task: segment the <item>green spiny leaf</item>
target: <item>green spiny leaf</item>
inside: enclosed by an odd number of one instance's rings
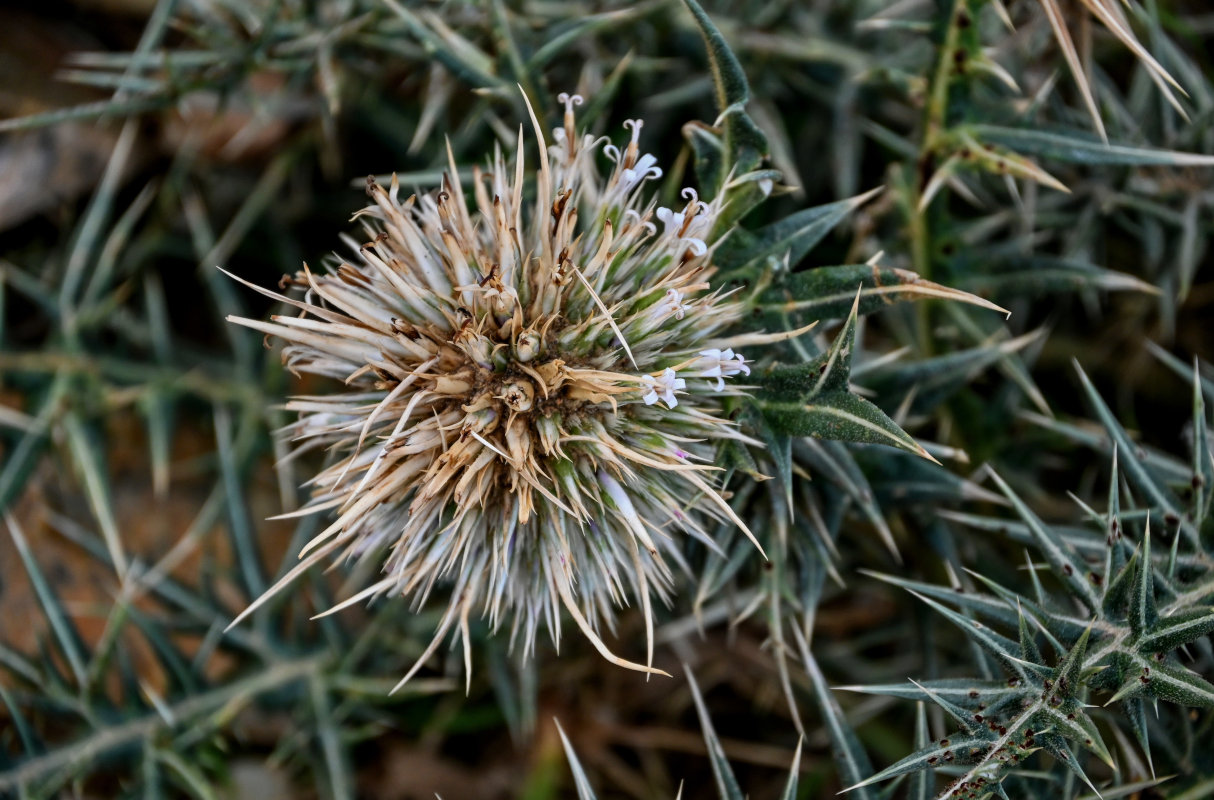
[[[761,295],[758,307],[767,312],[802,315],[809,319],[845,318],[854,304],[857,285],[861,287],[857,314],[866,315],[898,302],[925,299],[940,299],[964,302],[1006,314],[1005,309],[972,294],[931,282],[910,271],[872,264],[819,267],[792,274],[780,284],[767,290]]]
[[[15,701],[10,691],[0,684],[0,700],[7,709],[8,715],[20,741],[25,757],[33,757],[41,752],[38,740],[30,723]]]
[[[1129,274],[1104,268],[1079,260],[1035,255],[1031,257],[1001,259],[989,253],[969,253],[966,260],[958,263],[959,270],[964,269],[955,282],[956,286],[973,292],[994,293],[1047,293],[1092,290],[1109,291],[1128,291],[1156,295],[1161,292],[1157,287]],[[998,265],[996,270],[989,266],[992,261]]]
[[[967,637],[993,656],[1022,680],[1027,680],[1031,672],[1021,659],[1019,644],[995,632],[980,622],[968,618],[917,592],[910,593],[931,607],[963,631]]]
[[[1192,367],[1155,343],[1150,341],[1145,342],[1148,351],[1163,364],[1174,372],[1187,382],[1194,382],[1198,383],[1205,397],[1214,400],[1214,381],[1204,376],[1199,369],[1199,363],[1195,360]]]
[[[1125,699],[1121,706],[1121,710],[1136,738],[1150,766],[1153,777],[1154,771],[1144,702],[1137,698]]]
[[[47,619],[57,644],[67,662],[78,685],[84,686],[86,682],[87,649],[75,625],[67,614],[61,601],[35,560],[27,540],[16,519],[5,511],[5,521],[39,603],[40,608]]]
[[[830,740],[835,761],[841,783],[855,788],[853,797],[863,800],[877,800],[866,786],[856,787],[873,771],[865,751],[860,745],[855,733],[845,719],[842,710],[833,695],[799,628],[794,625],[793,630],[806,672],[810,680],[813,692]]]
[[[569,763],[573,776],[579,800],[596,800],[596,796],[573,747],[558,720],[554,718],[566,757]]]
[[[893,697],[909,700],[920,700],[929,699],[946,709],[953,708],[956,712],[953,716],[960,722],[970,720],[970,713],[980,705],[993,709],[1003,706],[1012,701],[1018,701],[1032,691],[1019,682],[975,680],[959,678],[949,678],[917,682],[916,681],[885,684],[840,686],[836,690]]]
[[[1193,423],[1194,427],[1193,452],[1193,518],[1198,526],[1202,524],[1210,510],[1209,504],[1214,490],[1214,454],[1209,437],[1205,405],[1197,363],[1195,358],[1193,369]]]
[[[1137,637],[1134,645],[1140,652],[1147,653],[1169,652],[1214,632],[1214,607],[1194,607],[1184,609],[1170,616],[1159,619],[1148,631]]]
[[[738,784],[714,729],[698,685],[690,668],[684,665],[684,669],[700,722],[720,800],[744,800],[744,796]]]
[[[838,332],[809,390],[804,399],[811,400],[821,395],[847,391],[851,372],[852,357],[855,346],[855,336],[859,298],[858,292],[855,301],[842,329]]]
[[[829,354],[822,353],[810,361],[798,364],[773,364],[762,371],[754,373],[752,379],[759,388],[755,395],[763,400],[792,402],[808,398],[826,368]]]
[[[113,493],[108,484],[108,474],[99,442],[99,435],[94,426],[87,424],[77,413],[69,413],[65,420],[68,442],[90,505],[112,559],[115,570],[120,578],[127,573],[127,561],[118,530],[112,501]]]
[[[860,296],[857,292],[845,324],[824,356],[806,365],[804,370],[778,373],[776,383],[783,394],[797,393],[801,402],[758,402],[764,417],[774,432],[789,436],[810,436],[823,439],[891,445],[933,460],[929,454],[877,407],[849,392],[848,387]]]
[[[1002,492],[1008,499],[1034,536],[1038,547],[1056,573],[1085,604],[1092,612],[1099,612],[1101,608],[1100,598],[1087,576],[1087,567],[1062,538],[1052,532],[1033,512],[995,471],[991,470],[990,474]]]
[[[813,439],[802,439],[798,444],[797,453],[804,463],[824,474],[841,488],[857,505],[858,509],[874,527],[882,541],[896,560],[901,560],[883,509],[878,502],[867,475],[856,460],[856,449],[847,447],[838,441],[820,441]]]
[[[1177,664],[1172,664],[1132,653],[1130,654],[1131,674],[1126,683],[1107,704],[1111,704],[1125,697],[1132,697],[1144,693],[1182,706],[1202,708],[1214,708],[1214,686],[1195,673]]]
[[[1156,148],[1106,144],[1084,133],[1074,132],[1055,132],[1032,129],[1009,128],[984,124],[978,124],[968,127],[978,139],[1001,144],[1023,153],[1030,153],[1062,161],[1090,165],[1214,166],[1214,156],[1186,153]]]
[[[918,771],[912,779],[908,792],[908,800],[930,800],[934,789],[934,779],[935,771],[929,766],[928,768]],[[930,739],[927,722],[926,705],[920,701],[916,707],[915,740],[915,749],[920,752],[929,746]]]
[[[1003,601],[1008,610],[1015,609],[1015,625],[1025,628],[1019,636],[1023,647],[1026,635],[1036,651],[1035,637],[1028,625],[1029,621],[1036,621],[1038,629],[1057,653],[1066,650],[1058,638],[1070,639],[1081,634],[1091,624],[1088,619],[1064,613],[1047,607],[1044,592],[1040,592],[1036,603],[1010,590],[975,570],[966,570],[969,574],[982,583]],[[1035,579],[1037,571],[1030,563],[1027,569],[1031,579]],[[1036,658],[1028,659],[1038,664],[1041,660],[1039,653]],[[1025,610],[1029,611],[1029,617],[1024,614]],[[1040,585],[1035,582],[1034,589]]]
[[[697,173],[703,185],[705,195],[715,197],[721,191],[726,191],[726,180],[735,180],[757,169],[768,150],[766,137],[745,111],[745,106],[750,100],[749,85],[738,59],[711,19],[696,0],[683,0],[693,16],[705,42],[714,83],[721,124],[721,158],[710,173],[700,173],[697,164]],[[718,221],[718,233],[728,229],[748,208],[731,208],[730,218]],[[736,203],[732,199],[729,204],[747,206],[747,203]]]
[[[860,572],[912,592],[953,604],[967,611],[1012,627],[1017,624],[1018,616],[1015,607],[987,595],[973,592],[961,592],[954,588],[927,582],[917,581],[868,570],[860,570]]]
[[[1089,626],[1078,639],[1067,654],[1064,660],[1056,669],[1057,679],[1060,690],[1072,694],[1077,691],[1080,684],[1081,673],[1091,632],[1091,626]]]
[[[1042,655],[1037,645],[1032,631],[1029,626],[1027,618],[1021,613],[1018,620],[1018,632],[1022,658],[1026,661],[1034,663],[1041,663],[1042,659]]]
[[[1113,584],[1125,565],[1124,550],[1121,543],[1122,539],[1120,497],[1120,475],[1118,467],[1118,451],[1115,445],[1113,451],[1107,510],[1104,518],[1105,538],[1105,560],[1101,593],[1102,609],[1105,614],[1111,613],[1114,600]]]
[[[760,403],[765,419],[775,432],[790,436],[809,436],[824,439],[886,445],[900,448],[934,461],[930,455],[877,407],[865,400],[847,392],[836,392],[818,396],[810,403]]]
[[[1052,732],[1046,732],[1037,737],[1043,749],[1064,764],[1090,788],[1095,792],[1096,789],[1062,736]]]
[[[1129,624],[1135,639],[1139,639],[1148,633],[1154,626],[1158,618],[1155,601],[1153,583],[1153,572],[1150,547],[1150,530],[1148,525],[1141,546],[1141,556],[1138,560],[1137,569],[1130,591]]]
[[[798,744],[794,756],[793,762],[790,768],[789,777],[784,790],[780,796],[780,800],[796,800],[797,796],[798,780],[798,775],[800,768],[803,738],[798,740]]]
[[[803,209],[742,237],[732,236],[723,242],[716,255],[718,264],[723,265],[720,280],[725,281],[737,275],[745,275],[754,280],[786,262],[794,269],[808,253],[835,227],[855,210],[882,190],[874,189],[861,195],[827,204]],[[730,269],[730,265],[737,265],[736,271]]]
[[[1076,361],[1075,366],[1088,400],[1113,441],[1124,456],[1124,469],[1134,483],[1166,514],[1180,521],[1181,530],[1187,533],[1194,541],[1197,537],[1195,529],[1180,514],[1175,496],[1151,472],[1143,461],[1131,456],[1137,451],[1124,428],[1120,425],[1082,369]]]
[[[843,790],[847,792],[890,779],[904,774],[927,771],[938,765],[946,765],[950,763],[966,763],[968,754],[976,750],[984,753],[989,748],[991,741],[990,737],[982,735],[974,736],[961,736],[955,735],[922,748],[862,782]]]

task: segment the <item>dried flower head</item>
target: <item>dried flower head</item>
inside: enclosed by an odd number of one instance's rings
[[[343,393],[295,398],[288,407],[300,415],[286,430],[302,448],[324,447],[336,458],[310,482],[314,496],[304,512],[336,511],[337,519],[304,547],[300,563],[271,593],[320,560],[382,559],[382,578],[336,607],[387,594],[407,595],[418,608],[438,586],[451,598],[431,645],[405,681],[457,624],[468,663],[468,619],[474,613],[486,615],[494,630],[506,622],[529,654],[542,621],[557,644],[564,611],[607,660],[646,672],[660,671],[613,655],[599,638],[600,625],[613,626],[616,608],[633,600],[644,610],[652,665],[652,596],[665,600],[672,588],[671,561],[680,561],[679,535],[693,536],[715,549],[706,524],[716,518],[745,527],[718,492],[720,469],[712,464],[716,443],[725,437],[751,442],[721,414],[722,397],[743,392],[737,377],[750,374],[747,359],[731,348],[766,339],[725,335],[742,314],[744,304],[711,286],[713,243],[708,238],[721,207],[685,188],[683,208],[657,207],[645,185],[662,175],[654,157],[639,150],[642,121],[630,121],[631,139],[621,148],[577,131],[573,112],[581,97],[561,95],[565,121],[546,145],[536,119],[540,169],[529,176],[524,166],[522,128],[513,162],[497,148],[488,171],[474,170],[470,188],[461,185],[453,158],[440,190],[400,200],[397,180],[388,189],[368,180],[371,204],[357,214],[370,241],[356,248],[357,258],[317,274],[306,267],[287,282],[303,292],[300,300],[258,290],[300,310],[299,316],[232,320],[281,339],[287,368],[337,379]]]

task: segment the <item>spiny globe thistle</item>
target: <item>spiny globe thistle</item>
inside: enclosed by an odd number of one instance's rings
[[[743,302],[709,284],[714,245],[708,238],[722,206],[685,188],[682,208],[658,207],[645,185],[662,175],[654,157],[639,150],[641,120],[627,122],[632,137],[623,148],[576,130],[574,112],[582,97],[562,95],[564,122],[548,145],[532,112],[539,147],[538,172],[527,175],[522,127],[512,163],[497,145],[488,171],[474,169],[470,188],[461,184],[453,155],[439,190],[402,199],[395,177],[388,189],[369,179],[370,205],[357,214],[369,240],[325,272],[302,271],[284,280],[298,297],[257,289],[299,310],[299,315],[231,320],[285,341],[282,358],[289,370],[337,379],[345,388],[338,394],[296,397],[287,406],[300,417],[285,430],[302,449],[324,447],[332,463],[309,482],[313,497],[302,513],[336,511],[336,519],[304,547],[299,564],[244,614],[321,560],[382,560],[382,577],[335,608],[389,594],[409,597],[418,609],[437,588],[451,596],[434,638],[403,684],[457,625],[469,667],[468,618],[482,613],[495,631],[505,623],[530,655],[541,622],[557,644],[564,612],[608,661],[652,673],[652,596],[667,601],[673,587],[671,563],[681,563],[680,536],[692,536],[714,550],[709,521],[730,520],[754,538],[722,497],[713,453],[722,438],[755,444],[722,415],[722,398],[743,393],[748,360],[734,349],[788,336],[729,335],[744,310]],[[613,628],[616,609],[634,600],[643,610],[649,644],[646,666],[618,658],[601,642],[599,628]]]

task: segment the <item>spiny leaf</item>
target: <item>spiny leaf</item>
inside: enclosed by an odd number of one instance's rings
[[[956,135],[956,144],[962,151],[968,154],[964,163],[974,166],[991,174],[1008,175],[1034,181],[1049,188],[1065,193],[1071,192],[1064,184],[1034,162],[1022,155],[1005,149],[993,147],[973,136],[971,132],[963,130]]]
[[[1163,512],[1180,520],[1181,529],[1195,539],[1197,533],[1178,511],[1176,498],[1166,487],[1160,484],[1142,461],[1132,456],[1136,451],[1133,443],[1094,387],[1083,370],[1076,361],[1075,366],[1089,402],[1112,439],[1124,457],[1124,469],[1137,486],[1142,489]]]
[[[653,11],[655,6],[638,5],[572,19],[566,28],[545,41],[530,57],[526,65],[528,71],[538,72],[551,60],[573,46],[585,41],[595,33],[618,30]]]
[[[991,477],[1011,503],[1036,540],[1038,547],[1054,571],[1087,606],[1090,611],[1099,612],[1101,608],[1100,598],[1088,578],[1086,566],[1061,538],[1055,535],[1033,512],[995,471],[990,470]]]
[[[798,784],[798,775],[800,768],[803,738],[799,738],[797,746],[789,773],[789,777],[784,790],[780,796],[780,800],[796,800]]]
[[[65,426],[71,451],[82,481],[90,506],[111,556],[113,567],[121,580],[126,574],[128,565],[125,553],[118,530],[112,499],[113,493],[108,484],[109,475],[98,439],[99,435],[94,426],[86,424],[79,414],[72,412],[65,418]]]
[[[579,800],[596,800],[596,796],[575,751],[558,720],[554,719],[564,751],[572,772]]]
[[[740,230],[723,242],[716,255],[717,262],[724,265],[739,264],[736,273],[726,267],[722,271],[720,280],[725,281],[738,275],[747,275],[752,280],[786,261],[790,267],[796,267],[806,255],[837,225],[859,207],[883,190],[878,188],[857,196],[828,204],[807,208],[789,215],[778,221],[739,237]]]
[[[1205,167],[1214,166],[1214,156],[1179,152],[1156,148],[1103,143],[1082,132],[1010,128],[985,124],[976,124],[969,127],[977,139],[1004,145],[1019,152],[1035,154],[1062,161],[1090,165],[1163,166],[1178,166]]]
[[[833,696],[819,667],[809,650],[808,645],[799,628],[794,626],[792,630],[821,715],[829,737],[840,780],[845,785],[852,786],[856,789],[851,796],[863,800],[877,800],[866,787],[854,787],[874,771],[855,733],[845,720],[842,710]]]
[[[1020,658],[1019,644],[995,632],[980,622],[968,618],[919,593],[913,591],[910,593],[927,604],[963,631],[967,636],[984,650],[994,656],[1010,670],[1019,676],[1021,680],[1027,680],[1031,673]]]
[[[847,391],[851,372],[851,364],[855,343],[855,335],[859,297],[858,293],[850,313],[842,328],[837,334],[808,391],[803,399],[811,400],[821,395]]]
[[[765,477],[749,448],[735,440],[724,440],[718,449],[719,465],[729,472],[739,471],[759,481]],[[767,426],[760,423],[752,423],[759,436],[771,447],[777,439]],[[789,474],[791,474],[791,465],[789,465]]]
[[[786,369],[770,377],[776,390],[773,394],[780,397],[796,397],[797,401],[783,400],[772,402],[760,401],[759,405],[769,426],[777,433],[789,436],[811,436],[824,439],[892,445],[934,460],[907,434],[875,406],[849,393],[848,388],[860,296],[857,292],[847,320],[826,354],[800,368]]]
[[[812,403],[759,403],[765,418],[775,432],[791,436],[811,436],[824,439],[887,445],[900,448],[934,461],[930,455],[876,406],[848,392],[837,392],[816,397]]]
[[[929,770],[936,766],[946,766],[951,763],[965,763],[974,759],[968,755],[973,752],[984,752],[989,748],[991,740],[988,736],[961,736],[955,735],[922,748],[862,782],[843,790],[847,792],[909,773]]]
[[[711,19],[696,0],[683,0],[692,14],[705,42],[712,74],[722,130],[722,157],[711,174],[699,174],[706,196],[715,196],[722,190],[729,175],[742,176],[756,169],[767,154],[767,138],[743,109],[750,99],[749,84],[737,58]],[[742,211],[734,208],[732,223]]]
[[[856,504],[861,514],[874,526],[879,536],[896,560],[901,560],[886,518],[885,511],[878,502],[867,475],[856,460],[857,448],[846,447],[840,441],[822,441],[805,437],[797,442],[796,451],[800,462],[823,474],[842,489]]]
[[[1054,730],[1066,738],[1080,743],[1110,767],[1115,769],[1115,764],[1094,723],[1084,711],[1080,703],[1072,699],[1057,707],[1047,704],[1041,718],[1049,720]]]
[[[1145,68],[1150,79],[1155,83],[1171,106],[1187,121],[1188,115],[1173,92],[1173,88],[1188,97],[1188,94],[1171,74],[1138,40],[1118,6],[1110,0],[1081,0],[1082,4],[1136,57]]]
[[[912,780],[908,793],[908,800],[930,800],[934,789],[934,769],[929,768],[918,771]],[[926,705],[921,702],[916,705],[915,745],[916,751],[921,751],[929,746],[930,739],[927,722]]]
[[[1052,732],[1045,732],[1038,737],[1044,750],[1063,763],[1090,788],[1095,791],[1095,787],[1070,749],[1063,737]]]
[[[1027,618],[1021,613],[1018,620],[1018,632],[1022,658],[1026,661],[1039,664],[1042,660],[1042,656],[1033,636],[1033,633],[1029,627]]]
[[[983,727],[980,719],[976,719],[965,709],[941,696],[933,690],[923,686],[912,680],[911,682],[920,688],[927,697],[956,721],[967,734],[976,734],[981,737],[988,738],[988,729]]]
[[[768,312],[803,315],[811,319],[843,318],[848,314],[855,298],[857,285],[861,285],[858,315],[867,315],[894,303],[912,300],[937,299],[959,301],[1007,314],[1006,310],[975,295],[928,281],[911,271],[871,264],[820,267],[792,274],[779,285],[767,290],[761,295],[758,308]]]
[[[244,481],[241,477],[234,450],[230,413],[226,406],[216,405],[214,409],[214,423],[220,468],[229,511],[229,533],[239,564],[246,590],[250,597],[261,597],[266,590],[265,568],[255,542],[255,537],[249,522],[248,510],[244,496]]]
[[[7,714],[19,738],[25,757],[31,757],[39,754],[41,750],[33,728],[8,689],[0,684],[0,700],[7,709]]]
[[[1121,711],[1138,741],[1143,753],[1146,757],[1151,770],[1152,776],[1154,776],[1154,770],[1144,703],[1141,699],[1135,698],[1125,699],[1121,706]]]
[[[197,767],[197,765],[186,759],[178,753],[168,749],[162,748],[156,750],[156,759],[169,768],[170,775],[175,776],[180,787],[201,800],[218,800],[213,785]]]
[[[1174,776],[1166,776],[1162,778],[1137,781],[1112,787],[1105,787],[1097,793],[1085,795],[1077,800],[1118,800],[1122,798],[1130,798],[1134,800],[1150,795],[1145,791],[1159,786],[1170,780]],[[1171,794],[1169,800],[1183,800],[1183,795]],[[1203,795],[1191,795],[1188,800],[1196,800]],[[1210,789],[1214,790],[1213,784]]]
[[[1114,603],[1113,583],[1125,565],[1124,551],[1122,545],[1120,494],[1120,475],[1118,465],[1118,451],[1115,445],[1113,449],[1107,507],[1104,518],[1105,540],[1105,562],[1101,593],[1102,607],[1105,614],[1109,614]]]
[[[1214,400],[1214,381],[1202,374],[1199,363],[1194,358],[1194,363],[1190,366],[1154,342],[1146,341],[1146,347],[1157,359],[1187,382],[1194,382],[1198,383],[1203,394],[1207,398]]]
[[[1038,330],[1006,341],[984,341],[978,346],[920,360],[903,360],[874,371],[866,376],[865,385],[874,390],[883,398],[900,398],[906,395],[908,387],[913,387],[914,396],[909,408],[911,414],[928,414],[963,387],[972,382],[976,375],[994,364],[1007,365],[1017,363],[1016,353],[1044,339],[1045,329]]]
[[[920,360],[901,359],[873,372],[874,379],[866,381],[866,385],[874,385],[877,375],[882,380],[904,386],[917,385],[920,392],[966,382],[983,369],[1007,355],[1014,353],[1043,338],[1045,330],[1038,330],[1006,341],[989,343]]]
[[[1057,653],[1068,649],[1060,643],[1060,638],[1069,640],[1081,634],[1090,624],[1089,618],[1072,615],[1047,607],[1044,592],[1038,592],[1038,600],[1034,602],[1008,589],[977,571],[966,569],[968,573],[997,595],[1009,610],[1015,609],[1016,617],[1015,624],[1022,628],[1021,639],[1023,645],[1025,637],[1032,629],[1027,626],[1030,621],[1035,621],[1038,629]],[[1027,569],[1035,589],[1040,588],[1035,579],[1037,571],[1030,563]],[[1025,659],[1040,663],[1041,657],[1030,659],[1026,654]],[[1033,636],[1033,649],[1037,648]],[[1028,615],[1023,614],[1027,609]]]
[[[1134,646],[1144,653],[1159,653],[1174,650],[1214,632],[1214,607],[1195,607],[1182,610],[1173,615],[1159,619],[1149,630],[1136,638]]]
[[[86,681],[87,650],[78,630],[66,612],[61,601],[35,560],[26,538],[15,517],[5,511],[4,516],[6,524],[38,600],[39,606],[48,621],[56,643],[66,660],[78,685],[84,686]]]
[[[1036,255],[1029,257],[1000,258],[994,254],[979,251],[968,254],[964,260],[958,260],[958,266],[965,266],[965,273],[958,276],[953,283],[958,288],[987,293],[1043,293],[1091,290],[1110,291],[1128,291],[1154,295],[1160,294],[1160,290],[1155,286],[1129,274],[1112,270],[1080,260]]]
[[[1193,442],[1193,472],[1194,518],[1199,526],[1203,523],[1210,509],[1209,504],[1214,492],[1214,454],[1208,432],[1204,398],[1197,363],[1195,358],[1193,370],[1193,423],[1194,427]]]
[[[1141,546],[1141,556],[1138,560],[1136,573],[1130,588],[1130,605],[1128,619],[1132,633],[1136,639],[1141,638],[1153,627],[1158,618],[1155,602],[1153,583],[1153,573],[1150,548],[1150,530],[1148,525]]]
[[[1080,685],[1080,673],[1083,666],[1091,631],[1090,625],[1078,639],[1067,654],[1064,660],[1057,668],[1057,680],[1060,685],[1072,692],[1077,690]]]
[[[1181,666],[1164,663],[1156,666],[1150,675],[1152,693],[1158,697],[1181,706],[1207,708],[1214,708],[1214,686],[1195,673]]]
[[[60,411],[60,404],[73,382],[66,373],[57,373],[34,421],[11,449],[6,450],[4,466],[0,471],[0,509],[8,509],[23,489],[26,483],[35,472],[35,466],[48,442],[47,434]]]
[[[1036,540],[1027,525],[1004,518],[990,517],[949,510],[941,508],[939,515],[943,518],[980,531],[1001,534],[1018,543],[1035,546]],[[1072,526],[1052,525],[1053,532],[1064,540],[1075,552],[1096,555],[1103,547],[1103,542],[1093,537],[1088,529]]]
[[[1192,477],[1189,466],[1171,455],[1145,445],[1134,447],[1131,443],[1129,451],[1124,448],[1122,439],[1118,435],[1108,436],[1092,428],[1042,416],[1032,412],[1024,411],[1019,416],[1033,424],[1097,451],[1111,453],[1113,446],[1120,448],[1122,461],[1131,456],[1139,466],[1144,468],[1159,481],[1167,483],[1186,481]],[[1136,479],[1134,475],[1129,474],[1130,485],[1134,486]],[[1146,511],[1138,511],[1138,517],[1144,515]],[[1123,441],[1132,442],[1126,434]],[[1122,473],[1130,473],[1127,467]],[[1127,514],[1127,521],[1133,517]]]
[[[967,710],[982,705],[992,708],[1022,696],[1027,691],[1023,684],[1016,682],[976,680],[960,678],[926,680],[884,684],[836,686],[834,690],[894,697],[910,700],[930,699],[939,704],[943,701]]]
[[[1134,653],[1130,653],[1131,674],[1124,685],[1106,705],[1114,703],[1126,697],[1132,697],[1144,693],[1182,706],[1202,708],[1214,708],[1214,686],[1195,673],[1179,665],[1162,662]]]
[[[723,800],[744,800],[744,796],[731,769],[713,725],[693,673],[685,663],[684,670],[700,722],[719,796]]]
[[[429,28],[421,17],[403,6],[396,0],[384,0],[385,4],[401,19],[409,33],[435,58],[462,80],[475,87],[505,90],[508,84],[494,73],[495,69],[493,59],[469,42],[448,29],[444,32],[449,35],[444,38],[443,31],[434,29],[433,23]]]
[[[828,353],[822,353],[810,361],[798,364],[784,364],[776,363],[759,372],[753,373],[752,380],[759,388],[755,395],[763,400],[782,401],[796,401],[809,397],[818,379],[827,366]]]
[[[860,572],[904,589],[953,604],[963,609],[1012,627],[1017,624],[1018,618],[1015,607],[987,595],[971,592],[961,592],[952,587],[907,579],[861,568]]]

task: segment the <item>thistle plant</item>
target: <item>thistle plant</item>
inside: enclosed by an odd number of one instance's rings
[[[66,109],[27,101],[19,78],[0,96],[0,174],[16,143],[54,145],[48,164],[82,164],[99,182],[87,198],[54,181],[9,181],[56,209],[18,230],[0,221],[0,796],[237,796],[250,764],[311,797],[591,796],[589,785],[635,797],[743,796],[962,797],[1206,796],[1214,785],[1210,745],[1210,409],[1209,326],[1213,91],[1209,15],[1189,0],[678,3],[205,2],[159,0],[142,32],[129,22],[97,25],[95,47],[36,67],[85,91]],[[367,188],[371,198],[337,256],[301,270]],[[82,131],[114,145],[109,165],[71,157]],[[428,765],[403,781],[392,771],[414,757]],[[675,676],[652,682],[611,663]]]
[[[969,585],[942,586],[886,575],[883,579],[903,588],[962,631],[980,662],[982,676],[941,678],[902,685],[849,686],[843,689],[925,701],[943,709],[953,731],[854,786],[860,788],[911,773],[944,771],[953,778],[937,798],[1057,796],[1058,787],[1041,788],[1017,773],[1040,750],[1095,792],[1095,771],[1124,769],[1123,782],[1151,784],[1178,772],[1181,786],[1202,775],[1209,756],[1214,688],[1207,678],[1213,667],[1208,636],[1214,629],[1214,574],[1209,543],[1214,455],[1208,433],[1207,399],[1196,366],[1187,375],[1192,382],[1191,458],[1188,464],[1167,457],[1152,461],[1136,449],[1084,373],[1078,373],[1086,396],[1105,428],[1112,461],[1104,512],[1080,504],[1089,524],[1075,529],[1044,523],[998,473],[991,477],[1021,521],[1017,524],[978,515],[947,512],[949,519],[979,531],[1004,531],[1025,548],[1033,593],[1000,583],[989,568],[969,570]],[[1121,759],[1116,758],[1101,729],[1120,731]],[[1182,477],[1188,501],[1181,501],[1171,487]],[[1126,508],[1127,487],[1140,499],[1141,507]],[[1194,788],[1197,796],[1210,789],[1207,781]],[[1156,753],[1167,765],[1155,767]]]
[[[653,673],[651,597],[668,597],[679,536],[691,536],[713,547],[704,519],[720,517],[745,527],[722,496],[712,453],[722,439],[755,444],[722,415],[722,398],[739,395],[750,366],[736,348],[794,336],[728,333],[743,315],[744,304],[710,284],[714,271],[709,243],[723,200],[701,201],[692,187],[683,191],[685,206],[658,207],[645,184],[663,174],[654,157],[641,151],[642,121],[630,120],[631,138],[621,148],[578,130],[574,112],[584,98],[563,93],[564,122],[547,145],[537,122],[538,170],[527,173],[522,130],[512,163],[498,147],[487,174],[475,167],[470,188],[462,187],[453,157],[439,190],[402,199],[395,179],[389,189],[369,180],[371,205],[358,214],[369,242],[357,247],[358,263],[339,262],[317,276],[306,267],[289,282],[303,290],[303,300],[266,292],[303,313],[263,322],[240,317],[232,320],[286,341],[282,359],[289,370],[342,380],[343,393],[295,398],[287,407],[301,416],[285,430],[301,450],[323,447],[337,456],[314,480],[310,511],[338,510],[338,517],[303,548],[301,561],[263,600],[320,560],[382,560],[384,576],[336,607],[383,595],[408,595],[420,606],[437,585],[447,584],[453,599],[422,662],[457,623],[469,663],[468,616],[482,612],[495,630],[505,622],[528,654],[542,624],[558,643],[563,611],[607,659],[624,666]],[[613,625],[616,606],[629,597],[643,609],[649,642],[646,666],[618,658],[603,644],[597,628]]]

